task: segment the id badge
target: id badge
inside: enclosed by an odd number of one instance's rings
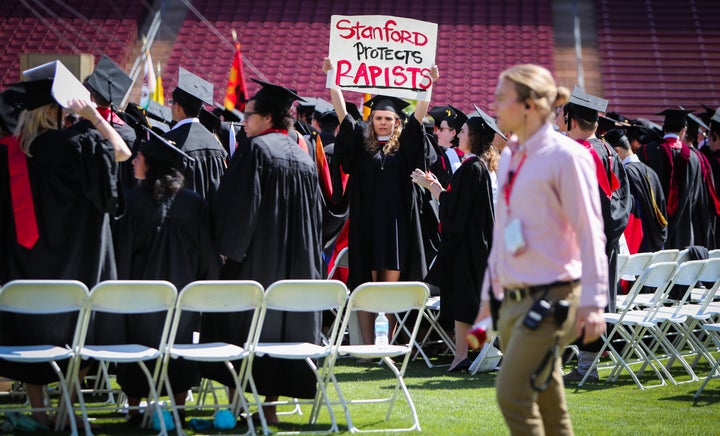
[[[506,251],[514,256],[520,254],[524,249],[526,245],[522,233],[522,225],[519,219],[513,218],[506,226],[504,230],[504,234]]]

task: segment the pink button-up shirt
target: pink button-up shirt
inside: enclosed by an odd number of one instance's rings
[[[521,146],[516,141],[510,140],[501,155],[498,173],[498,200],[492,250],[488,262],[494,292],[497,298],[503,298],[503,287],[520,287],[547,284],[559,281],[581,280],[582,291],[580,305],[603,308],[607,305],[608,282],[608,261],[604,250],[605,242],[599,195],[592,156],[580,144],[554,131],[550,124],[546,123]],[[514,218],[521,220],[523,237],[526,245],[523,251],[515,255],[506,251],[504,234],[507,223]],[[508,205],[505,191],[510,169],[515,173]]]

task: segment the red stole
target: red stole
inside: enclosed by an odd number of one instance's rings
[[[116,113],[111,111],[110,108],[104,107],[96,107],[98,113],[107,121],[113,124],[120,125],[124,125],[124,122]]]
[[[670,171],[669,192],[667,199],[667,210],[669,216],[674,216],[679,205],[679,179],[685,174],[691,151],[687,146],[682,143],[679,138],[673,137],[668,137],[660,144],[660,148],[664,151],[668,159]],[[677,161],[675,160],[673,150],[680,150]]]
[[[27,157],[20,147],[20,139],[16,136],[7,136],[1,139],[2,143],[7,145],[8,155],[8,161],[11,196],[16,233],[16,236],[18,244],[28,249],[32,249],[37,241],[39,237],[27,163]]]
[[[577,142],[584,146],[591,154],[596,168],[596,178],[601,189],[607,198],[610,199],[614,191],[618,189],[620,185],[619,181],[611,168],[610,171],[610,177],[609,179],[602,161],[599,155],[590,142],[586,140],[578,139]]]

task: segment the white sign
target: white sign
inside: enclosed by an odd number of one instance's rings
[[[380,94],[410,99],[429,100],[432,82],[430,71],[435,62],[438,24],[400,17],[374,15],[352,16],[333,15],[331,19],[329,49],[329,57],[335,68],[328,72],[327,88],[339,87],[346,90],[364,93]]]

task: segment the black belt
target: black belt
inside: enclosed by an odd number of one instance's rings
[[[579,279],[569,281],[559,281],[548,284],[516,288],[504,288],[504,296],[506,301],[519,301],[535,293],[548,290],[554,288],[564,286],[573,286],[579,283]]]

